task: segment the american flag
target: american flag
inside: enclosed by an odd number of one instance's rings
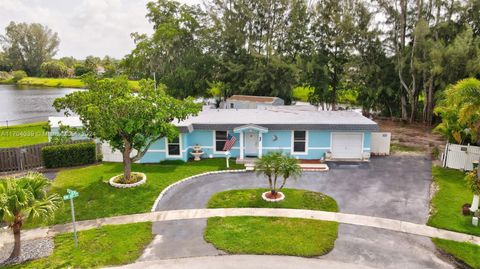
[[[230,134],[228,134],[227,140],[224,146],[223,151],[228,151],[232,148],[236,141],[236,137]]]

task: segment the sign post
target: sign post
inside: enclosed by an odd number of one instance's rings
[[[63,198],[66,202],[66,200],[70,200],[71,211],[72,215],[72,220],[74,235],[74,243],[75,247],[78,247],[78,242],[76,229],[75,218],[74,206],[73,199],[74,198],[79,196],[79,194],[78,192],[73,190],[67,189],[67,193]]]

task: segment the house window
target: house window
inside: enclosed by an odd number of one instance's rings
[[[293,152],[306,152],[306,131],[294,131],[293,138]]]
[[[168,141],[168,146],[167,144],[168,150],[168,155],[171,156],[180,156],[181,151],[180,146],[180,141],[179,137],[176,137],[176,138],[170,141]]]
[[[232,108],[234,108],[234,103],[230,103],[230,108],[234,109]]]
[[[219,152],[224,151],[223,149],[227,140],[227,137],[228,135],[227,131],[216,131],[215,134],[215,151]]]

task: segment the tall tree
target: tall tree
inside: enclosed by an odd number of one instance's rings
[[[30,75],[40,75],[40,67],[43,62],[51,60],[52,58],[57,52],[60,41],[56,32],[54,32],[46,26],[36,23],[31,24],[10,22],[10,23],[5,29],[5,34],[0,36],[0,42],[8,60],[14,70],[24,70]]]
[[[84,79],[89,91],[78,91],[56,99],[53,104],[57,111],[64,110],[67,116],[73,112],[79,116],[83,124],[86,134],[109,143],[112,148],[122,152],[124,169],[123,183],[130,179],[132,162],[140,160],[152,144],[164,137],[174,139],[178,134],[178,130],[172,122],[183,120],[190,116],[197,114],[201,108],[199,104],[194,103],[192,99],[178,100],[166,94],[164,85],[154,90],[153,81],[140,80],[140,89],[134,91],[129,87],[127,79],[123,77],[108,79],[98,80],[93,77],[88,77]],[[135,149],[136,153],[132,154]]]

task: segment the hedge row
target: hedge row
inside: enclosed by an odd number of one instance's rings
[[[94,163],[96,160],[96,144],[93,142],[85,142],[81,143],[68,144],[48,146],[42,148],[42,155],[45,167],[50,168],[67,167],[88,164]]]

